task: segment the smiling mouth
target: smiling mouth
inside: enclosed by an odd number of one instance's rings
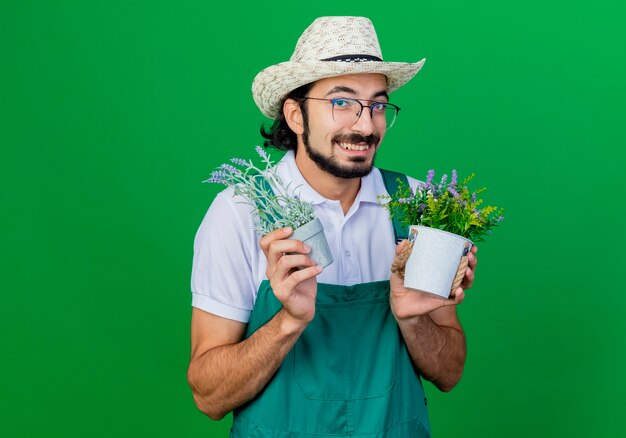
[[[343,142],[337,144],[345,150],[354,151],[364,151],[368,150],[371,146],[372,145],[366,144],[356,144]]]

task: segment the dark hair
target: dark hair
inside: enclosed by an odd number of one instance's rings
[[[305,102],[302,98],[306,96],[313,84],[309,83],[299,87],[292,91],[281,101],[280,112],[278,116],[274,121],[272,126],[267,131],[261,124],[260,133],[265,140],[263,144],[266,147],[274,147],[281,150],[292,150],[295,152],[297,148],[297,135],[291,130],[286,121],[283,111],[284,102],[288,99],[297,100],[300,104],[305,125],[307,121]]]

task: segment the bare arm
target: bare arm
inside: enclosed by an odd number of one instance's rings
[[[220,419],[230,411],[251,399],[259,393],[276,371],[307,325],[314,318],[317,287],[316,276],[322,271],[305,254],[310,251],[298,240],[283,240],[292,233],[292,229],[279,229],[261,239],[261,246],[268,260],[267,275],[274,293],[284,307],[271,320],[244,340],[246,324],[212,315],[198,309],[193,309],[191,335],[192,349],[187,378],[194,395],[194,400],[199,409],[213,419]],[[297,253],[288,255],[284,253]]]
[[[458,382],[462,376],[466,354],[466,347],[465,336],[456,316],[456,311],[452,306],[433,311],[428,314],[414,317],[398,322],[401,331],[406,343],[409,353],[414,364],[424,378],[430,381],[443,391],[450,391]]]
[[[305,326],[294,324],[284,310],[279,311],[269,322],[257,330],[252,336],[242,341],[247,324],[222,318],[194,308],[192,314],[191,336],[192,350],[187,379],[193,392],[194,400],[199,409],[213,419],[220,419],[227,413],[251,399],[263,388],[276,371],[298,338]]]
[[[408,290],[404,288],[402,279],[393,273],[391,279],[391,291],[390,300],[391,306],[405,341],[413,363],[422,376],[433,383],[442,391],[449,391],[456,385],[462,376],[466,353],[466,346],[465,335],[458,319],[455,306],[461,303],[464,298],[464,290],[470,288],[473,281],[477,260],[475,255],[477,248],[473,247],[469,257],[469,266],[462,284],[456,292],[454,299],[444,300],[440,298]],[[402,251],[404,243],[397,247],[398,254]]]

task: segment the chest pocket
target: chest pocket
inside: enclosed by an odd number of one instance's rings
[[[385,396],[395,384],[398,353],[400,345],[398,329],[389,307],[389,299],[386,297],[356,302],[344,302],[329,304],[318,304],[315,318],[307,328],[295,346],[294,365],[294,379],[307,398],[322,400],[351,400]]]

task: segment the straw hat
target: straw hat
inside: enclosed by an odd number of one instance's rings
[[[281,110],[280,105],[285,96],[298,87],[328,77],[360,73],[380,73],[386,75],[388,80],[387,93],[395,91],[411,79],[422,68],[425,58],[416,63],[383,62],[382,55],[376,33],[372,23],[367,17],[318,17],[304,32],[297,42],[294,52],[289,61],[268,67],[260,72],[255,78],[252,85],[252,91],[255,102],[263,114],[275,120]]]

